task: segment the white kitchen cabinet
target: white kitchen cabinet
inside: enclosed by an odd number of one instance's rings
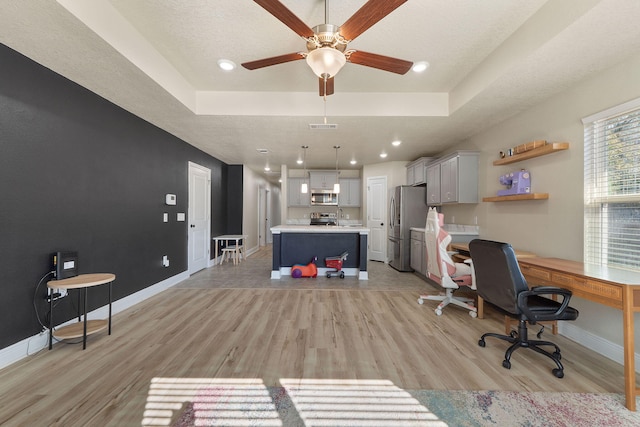
[[[310,179],[310,188],[314,190],[333,190],[334,184],[338,183],[338,173],[335,171],[309,171]]]
[[[310,193],[301,193],[301,186],[304,181],[305,183],[305,178],[289,178],[288,180],[287,199],[289,207],[306,207],[310,206]]]
[[[441,203],[478,203],[478,184],[479,162],[479,153],[468,151],[458,151],[440,160],[440,199]]]
[[[427,184],[426,188],[427,194],[427,201],[426,199],[428,205],[437,205],[441,203],[441,187],[440,183],[441,171],[441,167],[440,163],[436,163],[427,166],[426,178]]]
[[[340,189],[340,193],[338,196],[339,206],[344,207],[361,207],[361,182],[360,178],[343,178],[339,179]]]

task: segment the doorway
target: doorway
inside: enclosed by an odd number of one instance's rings
[[[189,170],[188,174],[189,178],[189,192],[188,215],[189,220],[188,237],[188,270],[190,275],[207,267],[210,256],[210,213],[211,209],[210,198],[210,183],[211,171],[207,168],[191,162],[189,162]]]
[[[387,176],[381,176],[379,177],[371,177],[367,178],[367,227],[370,231],[369,238],[368,260],[387,262],[387,231],[385,225],[386,221],[387,201]]]
[[[269,214],[270,210],[270,190],[264,187],[260,187],[259,191],[258,212],[259,210],[258,221],[259,247],[265,246],[271,242],[270,235],[270,218]]]

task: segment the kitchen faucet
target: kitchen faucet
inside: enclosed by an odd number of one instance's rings
[[[339,207],[337,208],[336,219],[336,225],[339,226],[340,224],[340,218],[344,215],[343,210],[343,209]]]

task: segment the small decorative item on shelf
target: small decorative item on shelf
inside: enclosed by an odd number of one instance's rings
[[[543,146],[546,144],[546,140],[535,140],[537,141],[532,141],[527,143],[518,145],[514,149],[514,154],[517,154],[532,150],[539,147]]]
[[[506,186],[508,188],[498,191],[498,196],[505,196],[521,194],[527,194],[531,193],[531,180],[530,173],[523,169],[522,170],[510,173],[500,176],[499,180],[501,184]]]

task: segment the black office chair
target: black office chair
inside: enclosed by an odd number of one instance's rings
[[[510,370],[511,366],[510,358],[513,352],[521,347],[529,348],[552,359],[558,367],[551,371],[558,379],[564,376],[559,346],[551,342],[539,340],[528,340],[527,322],[532,325],[539,321],[574,320],[578,317],[578,310],[568,306],[571,296],[571,290],[554,287],[535,287],[530,289],[520,270],[514,251],[510,244],[485,240],[476,239],[470,242],[469,247],[474,267],[477,292],[484,300],[508,315],[519,320],[518,332],[512,331],[510,335],[491,333],[485,333],[478,342],[479,346],[485,347],[485,337],[494,337],[513,343],[506,351],[502,366]],[[542,295],[562,296],[561,302],[544,297]],[[553,354],[543,349],[540,346],[550,346],[554,348]],[[543,329],[536,335],[540,339]]]

